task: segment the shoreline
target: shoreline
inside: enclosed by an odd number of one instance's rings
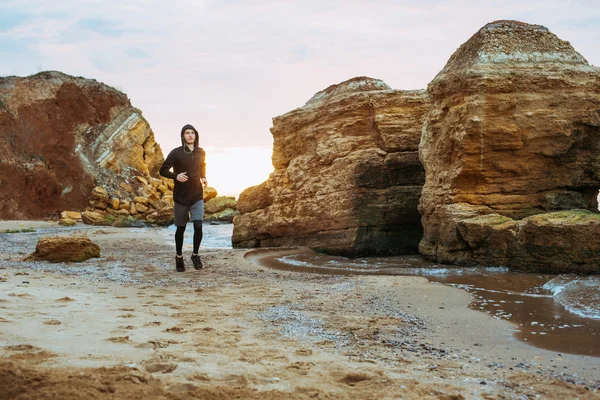
[[[465,398],[503,396],[514,399],[524,396],[600,398],[598,358],[557,353],[534,347],[512,338],[513,325],[468,308],[471,295],[460,289],[433,283],[424,278],[400,276],[336,276],[274,270],[253,264],[245,259],[246,249],[208,249],[202,252],[206,270],[177,274],[173,269],[172,245],[165,242],[158,231],[89,226],[70,228],[40,224],[63,235],[85,235],[100,245],[103,257],[78,264],[70,263],[21,262],[26,253],[33,251],[41,232],[5,234],[4,255],[0,261],[0,354],[5,361],[0,366],[0,382],[35,397],[34,388],[19,386],[23,379],[10,373],[10,368],[26,369],[52,386],[79,372],[112,382],[113,389],[124,396],[131,388],[148,389],[146,398],[207,393],[221,399],[241,394],[249,398],[303,398],[328,396],[332,398],[442,398],[459,394]],[[0,230],[6,229],[7,221],[0,221]]]

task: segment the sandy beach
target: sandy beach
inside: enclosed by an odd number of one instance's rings
[[[33,228],[34,232],[0,233],[0,399],[90,398],[174,399],[197,398],[219,399],[240,398],[282,399],[289,398],[359,399],[432,398],[452,399],[549,398],[600,398],[600,358],[557,353],[534,347],[513,338],[514,325],[468,308],[471,295],[459,289],[432,283],[423,277],[322,275],[272,270],[244,257],[247,251],[234,249],[203,249],[204,271],[194,271],[189,260],[190,247],[184,248],[188,269],[184,274],[174,272],[174,250],[167,228],[121,228],[84,226],[60,227],[53,222],[23,221],[1,221],[0,230]],[[101,247],[101,258],[79,263],[22,262],[23,258],[34,251],[38,238],[51,235],[87,236]]]

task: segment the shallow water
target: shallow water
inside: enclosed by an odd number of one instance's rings
[[[201,249],[205,248],[209,249],[214,248],[232,248],[232,243],[231,241],[233,228],[233,224],[228,224],[212,225],[205,222],[203,225],[203,238],[201,244]],[[184,244],[193,245],[193,235],[194,229],[192,223],[187,223],[186,230],[184,236]],[[171,238],[174,242],[174,236],[176,229],[175,225],[170,225],[166,231],[167,236]]]
[[[535,274],[512,272],[505,268],[475,268],[455,266],[443,266],[428,262],[417,256],[410,256],[352,259],[317,254],[307,249],[294,249],[285,254],[259,250],[249,253],[250,258],[267,267],[283,270],[330,274],[409,275],[425,277],[429,280],[460,288],[472,294],[471,308],[485,312],[498,319],[508,320],[516,325],[514,336],[535,346],[559,352],[586,355],[600,356],[600,277],[596,276],[557,275]],[[251,253],[259,256],[254,258]]]

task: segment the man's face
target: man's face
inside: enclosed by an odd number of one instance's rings
[[[185,143],[190,145],[194,144],[196,132],[192,129],[186,129],[183,135]]]

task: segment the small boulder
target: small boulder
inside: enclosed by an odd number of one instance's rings
[[[229,222],[229,223],[233,222],[233,220],[235,216],[240,214],[240,212],[236,210],[231,208],[228,208],[220,212],[214,214],[210,214],[210,215],[206,217],[206,220],[211,221]]]
[[[103,220],[106,219],[104,215],[98,212],[90,211],[84,211],[82,214],[82,219],[85,224],[92,225],[101,225]]]
[[[174,221],[174,212],[173,207],[167,207],[151,214],[147,218],[147,222],[153,224],[166,226],[171,225]]]
[[[130,215],[136,215],[138,212],[134,203],[130,203],[129,207],[129,211]]]
[[[100,257],[100,247],[88,238],[76,237],[41,237],[37,243],[35,252],[31,253],[24,261],[38,261],[43,260],[51,262],[81,262],[93,257]]]
[[[114,197],[113,196],[110,200],[110,205],[112,209],[118,210],[120,205],[120,201],[118,198]]]
[[[138,197],[134,197],[133,202],[147,206],[149,201],[147,197],[137,196]]]
[[[58,223],[59,225],[64,226],[72,226],[77,224],[77,221],[73,219],[69,218],[61,218]]]
[[[133,190],[132,186],[124,182],[121,182],[119,185],[120,188],[126,192],[130,194],[134,193],[133,192]]]
[[[205,202],[205,212],[208,214],[213,214],[218,213],[228,208],[236,209],[236,202],[235,197],[231,196],[219,196]]]
[[[163,184],[163,181],[160,179],[154,178],[150,177],[152,178],[149,178],[149,182],[155,189],[159,187],[159,186]]]
[[[82,217],[81,216],[81,212],[77,211],[62,211],[61,214],[61,219],[66,219],[66,218],[78,221],[81,221]]]
[[[89,204],[94,207],[101,209],[106,209],[108,205],[109,201],[109,197],[107,191],[101,187],[96,187],[92,190],[90,198]]]
[[[203,191],[203,198],[205,202],[214,198],[218,195],[218,193],[216,189],[212,187],[206,187]]]

